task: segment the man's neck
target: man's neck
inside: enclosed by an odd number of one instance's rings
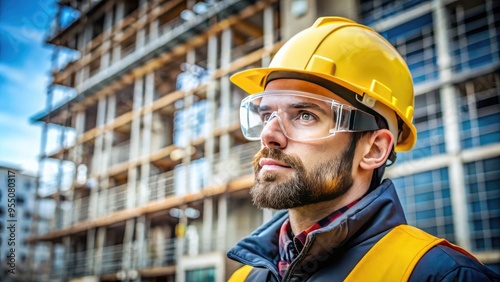
[[[293,234],[297,235],[311,226],[318,222],[318,221],[332,213],[339,208],[342,208],[334,204],[333,205],[331,200],[326,202],[323,202],[295,208],[289,210],[289,216],[290,224]]]
[[[325,217],[357,200],[362,197],[365,193],[349,193],[353,190],[338,198],[332,200],[308,205],[295,208],[289,209],[289,216],[290,224],[293,234],[297,235],[303,231],[307,229]]]

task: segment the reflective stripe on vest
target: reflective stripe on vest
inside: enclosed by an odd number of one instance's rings
[[[471,254],[459,247],[450,243],[444,239],[441,239],[427,233],[415,227],[407,225],[399,225],[393,229],[388,233],[371,248],[359,262],[344,281],[407,281],[416,265],[425,253],[435,246],[439,244],[448,246],[466,255],[475,258]]]
[[[243,266],[234,272],[228,281],[229,282],[241,282],[246,280],[244,279],[246,279],[253,268],[253,267],[249,265],[245,265]]]

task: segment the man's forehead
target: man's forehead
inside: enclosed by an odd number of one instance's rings
[[[324,96],[335,100],[341,103],[351,105],[347,101],[340,96],[336,94],[324,87],[314,83],[305,80],[297,79],[279,78],[281,79],[276,79],[269,82],[265,87],[265,91],[272,90],[287,90],[300,91],[318,95]]]
[[[274,93],[264,94],[260,99],[260,105],[283,105],[290,106],[298,104],[326,104],[326,101],[319,100],[311,97],[303,96],[293,92],[288,93],[284,91],[278,94]]]

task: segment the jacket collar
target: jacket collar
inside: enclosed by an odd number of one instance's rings
[[[317,262],[319,258],[328,258],[340,249],[349,248],[358,244],[369,238],[385,232],[400,224],[406,223],[403,211],[392,182],[386,179],[379,187],[368,194],[341,216],[326,226],[312,232],[308,236],[303,250],[290,267],[290,271],[300,263]],[[280,211],[269,221],[257,229],[247,237],[242,240],[228,252],[228,257],[239,262],[256,267],[266,267],[278,278],[277,266],[279,259],[278,240],[280,227],[288,217],[288,211]]]

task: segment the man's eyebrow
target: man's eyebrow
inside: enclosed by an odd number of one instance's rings
[[[259,105],[257,108],[257,112],[260,112],[269,110],[271,107],[267,105]]]
[[[327,113],[323,108],[318,105],[314,103],[302,102],[298,102],[300,103],[292,103],[288,105],[288,108],[301,109],[308,109],[308,108],[317,110],[324,114],[325,115],[327,115]]]
[[[291,103],[287,105],[287,108],[298,109],[313,109],[319,111],[325,115],[329,114],[323,109],[323,108],[318,105],[314,103],[302,102],[299,102],[295,103]],[[257,112],[261,112],[270,110],[271,108],[271,106],[267,105],[261,105],[257,107]]]

